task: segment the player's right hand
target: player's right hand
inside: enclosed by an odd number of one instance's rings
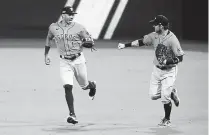
[[[46,65],[50,65],[51,60],[50,59],[48,56],[45,56],[45,63]]]
[[[118,44],[118,49],[122,49],[125,48],[125,44],[121,43]]]

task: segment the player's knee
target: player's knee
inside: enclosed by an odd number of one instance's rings
[[[162,97],[159,95],[150,95],[151,100],[156,100],[160,98]]]
[[[155,100],[159,99],[159,98],[155,96],[151,96],[151,100]]]
[[[72,91],[73,86],[69,84],[66,84],[62,87],[64,87],[65,91]]]
[[[167,104],[171,102],[171,100],[170,95],[163,95],[162,98],[162,102],[163,104]]]
[[[89,85],[90,89],[95,89],[96,87],[95,82],[89,81]]]
[[[162,100],[161,102],[164,104],[172,104],[170,100]]]
[[[95,83],[91,81],[89,81],[89,84],[85,87],[81,88],[84,90],[91,89],[95,89],[96,87]]]

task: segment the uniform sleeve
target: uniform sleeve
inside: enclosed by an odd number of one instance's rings
[[[52,23],[49,27],[47,36],[46,41],[46,46],[51,46],[52,42],[52,40],[54,36],[51,30],[52,29],[52,25],[53,25]]]
[[[85,28],[82,28],[80,32],[80,36],[81,40],[83,43],[84,44],[89,44],[94,45],[94,40],[89,33]]]
[[[152,45],[153,37],[154,34],[152,33],[149,34],[144,36],[143,43],[148,46]]]
[[[84,28],[82,28],[79,34],[80,34],[81,39],[90,38],[91,38],[91,36],[88,31]]]
[[[173,37],[171,41],[171,46],[172,50],[175,55],[176,56],[180,56],[184,55],[184,51],[182,49],[179,41],[176,36],[173,36]]]

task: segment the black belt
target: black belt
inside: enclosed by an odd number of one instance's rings
[[[77,58],[82,54],[80,53],[76,53],[78,54],[66,55],[68,56],[60,55],[60,58],[67,59],[67,60],[71,60],[71,61],[76,59]]]
[[[156,65],[156,67],[162,70],[167,70],[172,68],[173,67],[162,66]]]

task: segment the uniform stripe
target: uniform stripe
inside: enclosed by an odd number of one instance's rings
[[[74,21],[75,21],[81,24],[89,31],[93,38],[98,39],[111,39],[114,32],[122,15],[125,8],[128,2],[128,0],[67,0],[65,6],[71,6],[75,9],[74,10],[79,14],[74,17]],[[60,16],[59,21],[62,20]]]
[[[113,18],[112,19],[110,24],[105,34],[104,39],[110,39],[112,38],[112,34],[113,35],[118,23],[119,22],[121,17],[128,2],[128,0],[121,0],[117,9],[115,13]]]
[[[67,6],[73,6],[74,4],[77,0],[67,0],[66,4],[64,5]],[[80,1],[81,0],[79,0],[79,1]]]
[[[106,32],[108,28],[108,26],[109,26],[112,19],[119,4],[121,0],[115,0],[115,1],[110,11],[105,23],[100,33],[99,38],[99,39],[103,39]]]
[[[103,27],[105,23],[109,13],[113,5],[115,0],[81,0],[79,6],[78,4],[77,11],[75,11],[79,14],[75,15],[74,21],[75,21],[83,25],[92,36],[93,38],[98,39],[99,35],[102,30]]]
[[[60,27],[63,32],[63,39],[65,35],[65,30],[60,26],[58,22],[57,21],[57,26]],[[63,40],[65,50],[66,56],[67,54],[67,50],[66,47],[67,49],[65,42],[65,40]]]
[[[65,5],[65,6],[69,6],[73,7],[73,8],[76,12],[76,10],[81,0],[67,0],[67,1]]]
[[[72,5],[74,6],[72,6],[74,10],[75,11],[76,11],[79,4],[81,0],[74,0],[74,3]]]

